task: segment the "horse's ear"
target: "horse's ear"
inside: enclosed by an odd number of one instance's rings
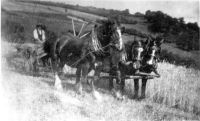
[[[151,41],[151,38],[149,37],[145,40],[146,41],[142,43],[144,43],[144,47],[146,48],[150,45]]]
[[[162,38],[160,39],[158,39],[156,43],[158,45],[156,46],[161,46],[161,45],[164,41],[164,39]]]
[[[160,43],[161,45],[164,41],[163,37],[160,41]]]

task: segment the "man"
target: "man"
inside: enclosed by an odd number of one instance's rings
[[[37,44],[35,50],[36,48],[36,51],[37,57],[41,59],[43,63],[44,66],[45,64],[46,54],[44,49],[44,45],[47,38],[46,37],[46,26],[45,26],[40,23],[36,25],[36,27],[33,32],[34,42]],[[37,61],[36,59],[37,62],[34,64],[38,64],[38,59]]]
[[[46,39],[45,35],[45,31],[43,25],[39,23],[39,24],[36,25],[36,27],[33,32],[33,36],[36,43],[40,43],[40,44],[44,43]]]

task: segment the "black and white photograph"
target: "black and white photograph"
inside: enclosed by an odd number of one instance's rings
[[[1,0],[1,25],[0,58],[1,62],[0,67],[0,120],[3,121],[200,121],[200,7],[200,0]]]

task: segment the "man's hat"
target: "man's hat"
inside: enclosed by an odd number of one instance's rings
[[[48,28],[44,25],[42,25],[42,29],[45,30]]]
[[[44,26],[40,23],[39,22],[36,26],[36,28],[42,27],[41,28]]]

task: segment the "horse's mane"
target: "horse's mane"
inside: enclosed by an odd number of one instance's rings
[[[113,19],[109,19],[107,20],[101,20],[99,21],[100,25],[99,27],[104,35],[106,35],[110,36],[110,34],[112,34],[115,28],[113,28],[117,25],[118,27],[119,23],[118,23]]]
[[[128,41],[124,44],[127,55],[128,59],[131,59],[132,57],[132,51],[133,47],[135,47],[142,46],[142,42],[139,40],[135,40],[133,41]]]
[[[43,48],[46,53],[50,53],[51,48],[53,48],[53,46],[55,43],[58,37],[56,33],[48,30],[44,31],[46,32],[46,40],[44,44]]]
[[[116,28],[115,28],[118,24],[114,21],[116,20],[109,19],[107,20],[99,20],[98,22],[99,24],[96,28],[97,32],[97,36],[103,46],[108,44],[111,40],[111,37]]]

